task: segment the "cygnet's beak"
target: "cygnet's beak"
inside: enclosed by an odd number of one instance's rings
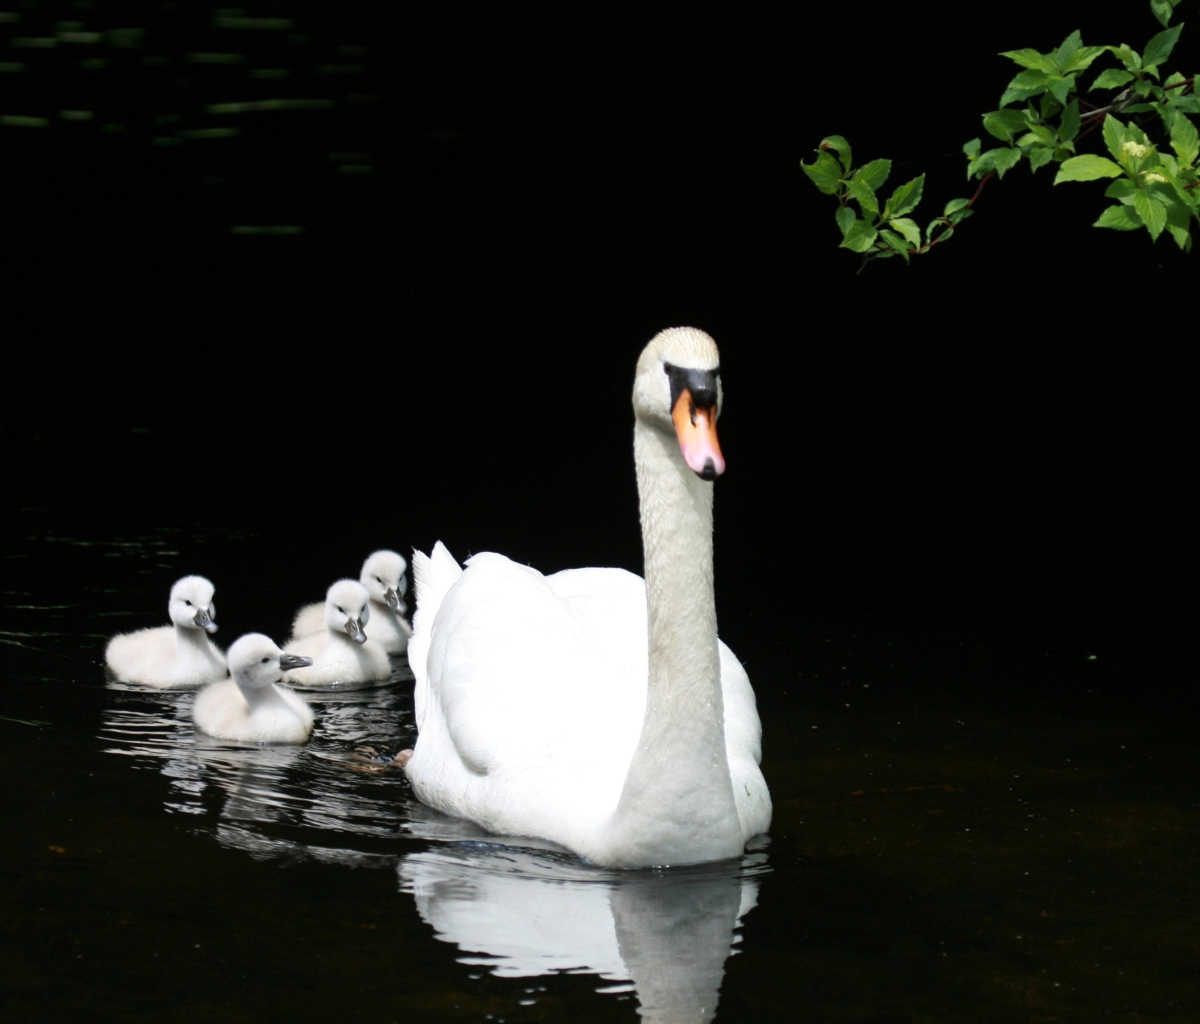
[[[218,625],[214,622],[207,609],[202,608],[197,610],[194,620],[196,627],[203,629],[210,634],[215,633],[218,629]]]
[[[288,653],[282,653],[280,656],[280,667],[283,671],[310,666],[313,664],[313,659],[309,657],[296,655]]]
[[[386,605],[394,612],[400,615],[404,615],[407,611],[407,607],[401,596],[398,588],[391,588],[385,592],[384,596]]]
[[[364,644],[367,638],[359,619],[355,618],[348,618],[345,624],[345,631],[350,638],[359,644]]]
[[[702,390],[683,385],[679,390],[672,409],[672,418],[685,463],[704,480],[713,480],[725,471],[725,461],[721,452],[716,431],[716,421],[717,415],[715,390]]]

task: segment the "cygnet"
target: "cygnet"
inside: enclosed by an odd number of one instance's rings
[[[359,580],[367,589],[370,599],[370,624],[366,631],[370,640],[381,645],[389,654],[404,654],[413,629],[405,618],[407,607],[403,598],[408,589],[407,562],[398,552],[385,549],[371,553],[364,562]],[[319,602],[302,607],[295,617],[292,634],[293,641],[324,632],[325,626],[325,607]]]
[[[186,688],[198,686],[226,677],[226,661],[220,650],[208,639],[208,634],[216,631],[213,584],[207,578],[192,575],[181,578],[172,587],[169,602],[169,616],[173,625],[149,628],[114,636],[106,648],[106,665],[118,680],[163,688]]]
[[[288,679],[293,685],[305,688],[326,688],[342,684],[351,684],[387,680],[391,671],[387,653],[383,647],[369,639],[364,631],[371,619],[370,600],[366,589],[359,581],[344,579],[334,583],[328,590],[324,610],[326,631],[290,642],[285,647],[291,653],[312,658],[312,667],[296,671]]]
[[[193,716],[197,728],[208,735],[221,739],[266,743],[305,743],[311,735],[314,719],[312,710],[301,696],[276,684],[282,682],[284,672],[312,664],[311,659],[283,652],[265,634],[251,633],[241,637],[229,648],[228,657],[232,678],[211,684],[196,694]]]

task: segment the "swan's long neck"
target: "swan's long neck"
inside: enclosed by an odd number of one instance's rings
[[[212,657],[206,631],[202,629],[181,626],[176,623],[175,627],[176,649],[176,657],[179,662],[189,664],[195,663],[207,665],[215,661]]]
[[[634,446],[640,497],[648,607],[649,671],[646,712],[642,731],[611,826],[615,849],[632,864],[664,864],[707,861],[740,855],[744,842],[735,806],[726,752],[713,579],[712,518],[713,487],[685,466],[675,435],[636,420]]]

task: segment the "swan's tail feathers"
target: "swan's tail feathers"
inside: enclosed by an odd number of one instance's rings
[[[416,602],[413,624],[414,635],[427,635],[446,594],[464,571],[442,542],[438,540],[429,555],[414,550],[412,564]]]
[[[415,676],[414,696],[415,710],[418,733],[423,729],[428,705],[428,659],[433,623],[447,593],[464,571],[442,543],[438,541],[429,555],[414,549],[411,565],[414,584],[416,608],[412,621],[413,631],[407,647],[408,660]]]

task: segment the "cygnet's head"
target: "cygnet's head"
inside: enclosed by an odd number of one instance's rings
[[[345,633],[358,644],[366,643],[366,635],[363,628],[369,619],[369,596],[366,587],[356,580],[343,579],[334,583],[328,590],[325,605],[325,619],[327,627],[332,631]]]
[[[406,614],[407,607],[403,599],[408,590],[407,565],[405,558],[395,551],[385,549],[374,552],[366,559],[363,565],[360,581],[367,589],[371,599],[386,605],[400,616]]]
[[[661,332],[650,341],[639,357],[633,391],[633,406],[638,419],[676,435],[683,460],[690,469],[703,479],[711,481],[724,472],[725,464],[717,439],[716,424],[723,400],[718,349],[712,337],[695,328],[672,328]]]
[[[214,620],[216,615],[213,599],[215,591],[213,584],[206,578],[194,575],[184,577],[177,581],[172,588],[169,601],[169,617],[174,624],[181,627],[202,629],[209,633],[215,633],[218,627]]]
[[[258,690],[283,681],[283,673],[290,669],[312,665],[312,658],[295,655],[281,651],[269,637],[259,633],[251,633],[242,636],[231,645],[227,653],[227,660],[232,676],[242,690]]]

